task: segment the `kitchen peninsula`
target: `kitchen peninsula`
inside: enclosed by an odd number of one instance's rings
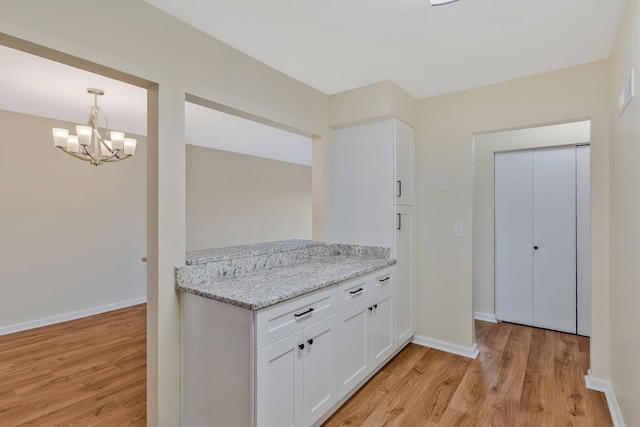
[[[176,289],[182,292],[183,380],[183,426],[227,425],[232,426],[308,426],[320,424],[409,341],[398,342],[394,332],[395,260],[390,258],[391,249],[295,240],[189,252],[185,266],[176,269]]]

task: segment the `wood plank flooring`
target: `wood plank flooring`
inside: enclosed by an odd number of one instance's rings
[[[8,335],[0,336],[0,427],[24,426],[146,426],[146,304],[50,326]]]
[[[325,427],[344,426],[456,426],[612,426],[604,394],[585,389],[583,376],[589,367],[588,338],[505,323],[475,322],[480,355],[474,360],[411,344],[389,363],[325,423]],[[146,305],[141,305],[87,318],[0,337],[0,426],[146,426]]]
[[[613,426],[603,393],[587,390],[584,384],[584,376],[589,366],[589,339],[584,337],[506,323],[495,324],[476,321],[476,335],[481,354],[474,360],[411,344],[391,361],[325,423],[323,427],[349,426],[368,427],[413,426],[429,427],[436,426],[541,426],[545,427],[566,426]]]

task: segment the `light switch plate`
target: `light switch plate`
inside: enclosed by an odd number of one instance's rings
[[[438,191],[442,192],[448,190],[448,181],[447,177],[439,177],[438,180]]]
[[[416,182],[416,192],[420,192],[420,193],[425,191],[425,183],[424,179],[417,179]]]
[[[464,226],[463,222],[454,222],[453,225],[453,235],[457,237],[461,237],[464,236]]]

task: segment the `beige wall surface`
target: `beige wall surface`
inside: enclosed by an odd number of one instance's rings
[[[638,83],[640,79],[640,9],[638,0],[629,0],[610,58],[611,68],[611,94],[609,100],[611,116],[611,326],[611,380],[626,426],[640,426],[640,365],[637,360],[640,350],[637,328],[640,303],[640,264],[638,259],[640,236],[640,103],[638,97]],[[635,98],[631,101],[622,115],[618,112],[617,98],[633,67],[635,71]]]
[[[185,165],[184,102],[186,93],[232,107],[317,137],[322,150],[330,149],[331,131],[328,125],[329,97],[324,94],[269,67],[140,1],[116,0],[106,2],[98,0],[64,0],[53,2],[34,0],[12,1],[2,0],[0,17],[0,44],[16,45],[12,37],[41,45],[110,68],[101,70],[110,77],[122,72],[159,84],[149,92],[148,166],[147,195],[148,207],[148,310],[148,424],[155,426],[175,426],[180,424],[180,321],[179,295],[175,291],[175,267],[184,263],[185,251]],[[323,217],[332,218],[332,208],[324,202],[331,197],[331,181],[323,181],[325,196],[313,200],[323,205],[313,209],[323,216],[314,216],[314,232],[322,229]],[[114,31],[96,30],[96,23],[113,23]],[[54,53],[53,59],[61,58]]]
[[[146,265],[140,260],[146,253],[146,139],[139,136],[136,156],[119,163],[110,163],[97,167],[67,155],[52,145],[51,127],[74,128],[75,124],[0,110],[1,143],[3,151],[0,161],[0,269],[2,276],[0,283],[0,328],[18,324],[129,301],[146,297]]]
[[[311,167],[307,166],[196,146],[186,145],[186,250],[212,248],[290,239],[311,239],[311,214],[312,210]]]
[[[417,101],[390,79],[377,83],[335,94],[330,96],[330,124],[335,127],[349,126],[366,122],[377,121],[393,117],[397,118],[412,126],[416,125],[416,111]]]
[[[417,334],[468,347],[474,344],[473,321],[474,244],[473,213],[474,164],[473,135],[480,133],[558,123],[591,118],[592,192],[592,299],[598,302],[593,311],[592,367],[599,377],[608,378],[608,247],[608,148],[609,120],[607,104],[608,96],[608,61],[594,63],[419,101],[416,146],[416,178],[425,180],[425,192],[417,194],[417,308]],[[453,221],[464,221],[465,237],[453,237]],[[437,186],[438,177],[448,177],[448,192],[438,192]]]
[[[494,163],[495,153],[499,152],[564,145],[572,145],[590,142],[590,121],[580,121],[570,123],[475,135],[473,144],[474,152],[473,226],[473,277],[474,311],[487,314],[495,314],[494,245]]]

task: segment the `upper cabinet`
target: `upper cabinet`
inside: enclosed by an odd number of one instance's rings
[[[397,119],[386,120],[338,129],[334,132],[335,148],[335,242],[341,243],[378,246],[394,248],[395,206],[411,206],[414,202],[414,129]]]
[[[395,205],[411,206],[414,204],[414,146],[415,133],[414,129],[405,123],[393,118],[394,134],[394,169],[396,185]]]

